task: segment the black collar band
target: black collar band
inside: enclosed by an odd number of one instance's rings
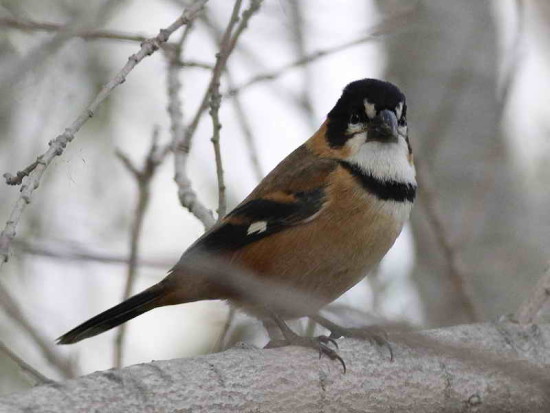
[[[404,183],[393,180],[383,180],[365,171],[357,165],[344,161],[339,161],[341,166],[345,168],[348,172],[356,178],[365,190],[372,194],[381,200],[389,200],[399,202],[413,202],[415,198],[417,185],[410,183]]]

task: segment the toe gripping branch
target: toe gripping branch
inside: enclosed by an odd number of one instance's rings
[[[344,374],[346,373],[347,369],[344,361],[337,351],[331,348],[329,344],[333,344],[338,350],[338,345],[334,337],[330,336],[304,337],[298,335],[290,329],[286,323],[276,314],[272,314],[272,318],[281,331],[284,337],[284,340],[274,341],[270,341],[266,347],[267,348],[281,347],[282,346],[293,345],[315,349],[319,351],[319,358],[321,358],[323,354],[327,356],[332,360],[338,360],[342,365]]]

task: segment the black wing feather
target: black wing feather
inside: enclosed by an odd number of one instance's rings
[[[264,198],[254,199],[240,205],[227,215],[223,222],[199,239],[187,252],[206,252],[233,251],[278,232],[287,227],[305,222],[315,216],[322,208],[325,202],[325,188],[317,188],[309,191],[302,191],[289,194],[293,196],[293,202],[283,202]],[[265,222],[265,231],[249,233],[250,225],[257,222]]]

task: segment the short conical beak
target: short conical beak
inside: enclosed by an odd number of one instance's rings
[[[396,116],[394,112],[390,110],[382,110],[376,117],[372,122],[368,134],[368,140],[389,141],[397,141],[398,135],[398,122]]]

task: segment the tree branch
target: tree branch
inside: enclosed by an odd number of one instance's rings
[[[138,169],[128,157],[120,151],[116,153],[119,158],[134,177],[138,187],[138,198],[130,236],[130,255],[128,261],[126,284],[122,298],[123,301],[129,298],[132,292],[137,272],[139,252],[139,243],[146,211],[150,200],[150,187],[151,181],[158,167],[164,161],[167,151],[160,151],[158,146],[159,128],[155,127],[153,131],[151,145],[142,168]],[[115,349],[114,366],[118,368],[122,367],[125,335],[127,324],[122,324],[118,330],[115,339]]]
[[[52,381],[22,359],[1,341],[0,342],[0,351],[7,355],[11,360],[15,362],[20,369],[25,373],[32,377],[33,382],[36,384],[41,384],[48,383]]]
[[[55,259],[71,261],[90,261],[108,264],[119,264],[128,265],[128,257],[121,255],[114,254],[110,252],[100,252],[88,250],[82,248],[78,248],[72,245],[68,249],[65,245],[60,248],[51,247],[52,241],[45,241],[42,243],[33,243],[22,241],[14,240],[13,245],[16,253],[41,256]],[[138,260],[138,266],[150,267],[160,269],[165,269],[169,267],[173,264],[169,258],[164,259],[142,259]]]
[[[42,355],[63,377],[68,378],[75,377],[77,373],[74,364],[68,359],[64,357],[56,351],[48,340],[44,338],[40,332],[36,329],[25,315],[15,300],[2,284],[0,284],[0,305],[4,311],[14,322],[18,326],[30,337]]]
[[[0,17],[0,27],[5,27],[27,31],[37,31],[54,32],[65,31],[68,27],[65,25],[35,21],[28,19],[9,17]],[[144,42],[149,38],[145,36],[137,34],[127,33],[119,31],[95,30],[83,29],[85,30],[75,30],[70,33],[70,37],[78,37],[87,40],[105,39],[138,42]]]
[[[417,178],[419,182],[420,193],[423,198],[423,205],[426,212],[426,216],[432,227],[447,263],[449,279],[453,288],[454,295],[458,300],[463,312],[469,321],[475,322],[480,319],[471,294],[468,288],[468,281],[462,266],[459,255],[455,247],[451,242],[451,237],[444,223],[435,194],[434,186],[427,169],[422,162],[416,162],[417,168]]]
[[[517,322],[521,324],[528,324],[533,323],[536,317],[544,305],[550,298],[550,265],[543,276],[539,280],[531,293],[519,307],[514,317]]]
[[[174,68],[171,76],[169,71],[169,96],[171,96],[169,109],[172,119],[177,115],[177,128],[174,127],[174,122],[172,122],[172,128],[174,135],[174,143],[173,147],[175,159],[175,180],[178,186],[178,193],[181,204],[189,209],[194,215],[198,217],[207,229],[215,223],[210,211],[202,206],[198,201],[195,193],[192,189],[190,181],[187,176],[186,167],[193,137],[202,117],[208,106],[215,85],[219,82],[229,57],[233,51],[240,36],[247,26],[249,20],[260,8],[262,0],[251,0],[249,8],[243,12],[242,18],[233,35],[229,38],[227,50],[223,53],[219,53],[212,71],[211,78],[196,112],[188,126],[184,129],[181,123],[181,103],[179,103],[179,97],[173,89],[179,84],[179,80],[175,82]],[[230,19],[228,29],[234,27],[233,19]],[[240,9],[240,2],[237,2],[238,8],[233,9]],[[179,105],[175,105],[176,99]],[[232,30],[226,32],[231,34]],[[173,83],[171,88],[170,81]]]
[[[49,149],[37,158],[35,166],[21,187],[21,193],[9,217],[4,229],[0,234],[0,270],[9,257],[9,249],[12,241],[15,237],[17,226],[26,207],[31,201],[34,190],[38,188],[43,174],[56,156],[60,156],[66,147],[73,139],[82,126],[93,116],[100,105],[110,94],[114,89],[123,83],[130,72],[146,57],[154,53],[161,45],[167,41],[172,33],[182,26],[188,24],[202,9],[207,0],[197,0],[190,7],[186,8],[180,17],[173,23],[165,29],[160,30],[159,34],[155,37],[145,41],[138,52],[130,57],[125,65],[110,82],[106,84],[95,98],[89,105],[64,132],[49,142]],[[12,175],[5,176],[8,180]]]
[[[168,61],[167,74],[167,85],[168,105],[167,110],[170,118],[172,138],[172,150],[174,154],[174,177],[178,190],[178,197],[182,206],[190,211],[196,218],[200,220],[205,229],[209,229],[215,222],[212,212],[199,200],[197,195],[187,174],[188,151],[178,150],[178,143],[184,134],[184,130],[182,104],[180,97],[182,85],[179,79],[179,72],[182,67],[179,63],[183,49],[184,35],[181,40],[174,49],[165,53]]]
[[[403,20],[413,12],[416,6],[414,6],[396,13],[375,26],[367,34],[352,40],[344,42],[338,45],[316,51],[301,57],[277,69],[260,74],[253,77],[242,85],[229,89],[226,94],[229,96],[234,96],[240,93],[244,90],[258,83],[266,81],[272,81],[286,73],[290,70],[307,65],[320,59],[347,49],[367,42],[381,39],[385,35],[392,33],[397,25],[401,25],[400,30],[404,30],[403,27],[407,25]]]
[[[236,0],[230,20],[222,37],[219,51],[216,55],[216,64],[213,72],[218,69],[220,73],[215,82],[211,84],[210,99],[210,112],[213,128],[213,135],[211,139],[214,148],[218,188],[218,220],[225,216],[226,210],[226,190],[220,144],[220,131],[222,127],[219,117],[219,111],[221,104],[221,94],[219,93],[221,73],[224,69],[232,49],[231,44],[233,31],[239,19],[239,11],[243,0]],[[235,33],[235,42],[236,44],[239,32]]]
[[[481,412],[512,411],[547,412],[550,407],[549,393],[550,375],[550,324],[528,329],[512,324],[493,324],[487,323],[391,336],[396,360],[391,363],[385,354],[369,343],[351,339],[339,340],[340,353],[349,367],[347,374],[343,374],[340,365],[326,358],[319,359],[314,351],[297,347],[263,350],[243,346],[225,352],[192,358],[146,363],[122,369],[99,372],[53,386],[43,385],[27,391],[0,398],[0,409],[16,412],[83,411],[106,410],[110,412],[154,411],[189,411],[232,412],[273,411],[281,412],[356,411],[442,412],[471,411]]]

